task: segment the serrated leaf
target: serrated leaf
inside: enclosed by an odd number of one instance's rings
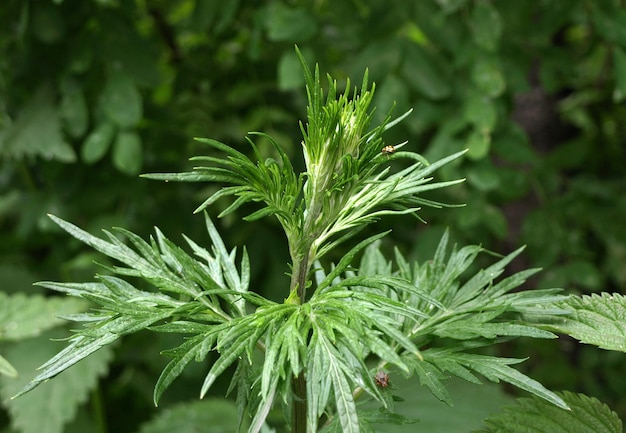
[[[236,406],[232,401],[219,398],[213,398],[205,400],[181,403],[161,411],[152,419],[142,424],[137,433],[195,433],[199,432],[210,433],[237,432],[240,424]],[[247,428],[248,423],[244,422],[243,429]]]
[[[84,335],[78,335],[71,338],[71,343],[59,352],[40,367],[41,372],[33,378],[31,382],[24,386],[14,397],[21,396],[32,390],[42,383],[54,377],[84,359],[95,353],[105,346],[109,345],[117,340],[124,335],[144,329],[156,322],[163,319],[171,314],[171,310],[167,312],[145,318],[136,319],[123,317],[119,317],[109,321],[104,321],[104,324],[99,327],[90,328],[88,332],[83,330]]]
[[[197,302],[179,301],[165,294],[139,290],[123,279],[113,276],[100,276],[100,283],[64,283],[44,282],[38,284],[46,287],[89,300],[100,306],[99,310],[85,315],[70,315],[72,319],[86,323],[70,340],[70,344],[41,367],[43,371],[18,393],[23,394],[124,335],[152,327],[161,332],[202,332],[201,336],[171,352],[175,358],[166,368],[157,385],[154,396],[157,400],[163,391],[192,359],[201,360],[214,346],[215,332],[220,332],[217,349],[225,351],[208,374],[202,393],[206,391],[214,379],[244,351],[250,352],[272,317],[272,310],[276,305],[255,294],[246,292],[249,279],[249,264],[245,249],[241,265],[242,275],[238,276],[234,262],[236,250],[228,252],[210,220],[207,227],[214,244],[214,256],[188,239],[195,252],[207,260],[206,265],[194,260],[156,229],[156,239],[149,244],[131,232],[120,230],[137,251],[132,249],[110,233],[105,231],[108,241],[98,238],[71,224],[56,217],[50,217],[70,234],[101,252],[124,263],[129,267],[110,267],[109,270],[120,275],[139,277],[153,284],[162,292],[172,292],[189,296]],[[250,300],[251,304],[268,307],[256,315],[240,317],[241,321],[223,322],[230,317],[221,310],[218,296],[233,297],[232,304],[243,304],[239,314],[244,315],[245,300]],[[170,320],[173,316],[182,319],[171,323],[162,323],[166,319]],[[264,326],[256,326],[259,319],[265,320]]]
[[[519,399],[516,405],[507,407],[499,413],[485,420],[486,427],[482,429],[473,431],[473,433],[606,433],[622,433],[622,423],[615,412],[611,411],[607,406],[596,399],[580,394],[566,392],[559,395],[572,410],[564,410],[556,407],[536,397],[531,398]]]
[[[469,369],[457,362],[453,355],[451,358],[445,350],[439,351],[435,349],[424,351],[424,361],[432,363],[442,372],[447,372],[457,377],[458,378],[474,384],[483,384]]]
[[[483,293],[486,286],[492,285],[495,279],[501,275],[507,265],[525,249],[522,247],[509,254],[485,269],[481,269],[456,291],[454,298],[455,305],[459,305],[473,299]],[[514,281],[519,285],[524,281],[517,278]],[[494,292],[501,287],[497,285],[491,287]],[[510,289],[512,285],[510,280],[506,286]],[[472,258],[471,254],[468,258]]]
[[[117,259],[124,263],[135,263],[139,265],[146,263],[142,258],[129,248],[123,245],[115,245],[104,240],[96,237],[74,225],[60,218],[53,215],[48,216],[63,229],[75,238],[110,257]]]
[[[166,290],[189,295],[195,297],[201,294],[199,289],[195,284],[185,281],[171,272],[162,262],[156,262],[152,259],[159,256],[158,254],[145,258],[124,244],[108,232],[104,231],[110,242],[94,236],[76,226],[50,214],[51,219],[71,235],[100,252],[125,264],[137,271],[134,275],[141,276],[156,285],[162,290]],[[146,245],[142,251],[147,251],[145,248],[151,248]]]
[[[224,276],[229,288],[237,292],[245,292],[249,289],[244,283],[249,280],[247,260],[247,256],[245,253],[242,262],[242,279],[237,273],[237,268],[234,259],[234,251],[228,252],[223,241],[209,216],[205,212],[205,221],[207,229],[215,250],[215,255],[220,259]],[[240,312],[243,314],[244,305],[240,302],[235,303],[240,308]]]
[[[35,157],[40,157],[46,160],[53,159],[65,163],[70,163],[76,161],[76,155],[74,149],[65,140],[62,133],[61,121],[58,109],[54,102],[51,90],[47,87],[42,87],[35,91],[31,99],[23,106],[14,123],[0,134],[0,155],[12,158]]]
[[[257,433],[261,431],[265,425],[265,421],[271,409],[276,395],[277,389],[277,382],[274,382],[274,384],[269,391],[268,397],[264,399],[258,407],[253,419],[252,420],[250,428],[248,429],[248,433]]]
[[[65,424],[74,418],[77,408],[86,401],[89,394],[97,384],[98,379],[107,372],[108,365],[112,358],[113,353],[111,348],[105,348],[72,368],[58,375],[55,379],[31,393],[12,400],[9,399],[21,388],[32,379],[32,371],[47,358],[53,355],[58,349],[59,343],[50,341],[47,335],[13,344],[7,351],[7,357],[13,361],[19,368],[21,373],[19,379],[11,379],[0,377],[0,393],[5,401],[13,424],[22,433],[62,433]]]
[[[236,391],[236,402],[239,418],[242,419],[247,409],[252,386],[251,383],[251,367],[246,361],[239,361],[235,371],[231,378],[229,386],[226,392],[226,396],[230,396],[233,391]]]
[[[550,325],[553,330],[564,333],[584,343],[595,345],[604,349],[626,352],[626,296],[619,294],[602,293],[602,294],[585,295],[581,297],[571,296],[563,302],[557,302],[554,306],[561,309],[570,310],[570,314],[561,318],[561,321]]]
[[[27,296],[20,293],[10,296],[0,291],[0,340],[18,340],[39,335],[43,332],[66,322],[59,317],[87,310],[88,303],[78,299],[36,296]]]
[[[447,337],[457,339],[470,339],[480,337],[491,339],[501,336],[507,336],[539,338],[558,338],[555,334],[535,327],[510,323],[487,323],[474,321],[472,316],[468,321],[467,318],[461,319],[455,324],[448,324],[441,330],[436,330],[436,335],[443,337]]]

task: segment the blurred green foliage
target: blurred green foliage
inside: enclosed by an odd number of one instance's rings
[[[119,225],[145,235],[157,224],[168,235],[184,232],[194,239],[202,239],[202,220],[191,214],[213,186],[161,183],[137,178],[138,173],[189,169],[188,157],[209,151],[191,138],[204,135],[247,149],[243,137],[250,131],[266,131],[293,156],[297,154],[305,98],[302,75],[293,47],[297,43],[306,57],[337,77],[360,77],[366,67],[377,85],[374,119],[378,122],[394,104],[398,115],[413,107],[411,117],[388,133],[390,144],[409,138],[409,146],[433,160],[468,147],[468,158],[441,171],[442,181],[464,176],[468,180],[442,200],[468,204],[463,209],[424,212],[428,227],[408,218],[394,220],[392,237],[401,249],[419,258],[431,254],[445,225],[459,243],[479,243],[504,254],[525,243],[529,246],[519,267],[540,266],[546,269],[535,285],[583,292],[623,292],[626,280],[626,8],[622,0],[518,0],[514,2],[479,0],[339,0],[246,2],[112,0],[4,0],[0,10],[0,291],[36,294],[31,282],[44,279],[85,280],[94,274],[94,254],[58,231],[46,218],[47,212],[59,215],[93,231]],[[625,367],[612,356],[600,356],[597,350],[563,343],[565,365],[553,363],[555,347],[517,345],[509,349],[516,354],[536,353],[539,378],[549,389],[558,386],[595,395],[626,416]],[[168,347],[162,342],[136,336],[116,348],[116,358],[97,400],[111,411],[130,408],[108,428],[118,432],[118,425],[135,426],[151,414],[149,393],[164,361],[147,359],[139,353],[147,346]],[[255,285],[268,296],[282,293],[287,252],[274,221],[265,221],[261,231],[230,216],[220,222],[230,245],[248,244]],[[191,371],[170,394],[173,400],[192,397],[183,382],[198,382]]]

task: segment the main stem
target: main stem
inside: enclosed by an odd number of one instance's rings
[[[292,376],[292,383],[293,398],[292,411],[292,433],[306,433],[307,429],[307,406],[306,381],[305,372],[303,369],[298,376]],[[305,302],[306,293],[307,277],[309,269],[309,248],[306,248],[303,255],[294,259],[291,282],[291,291],[296,290],[300,303]]]
[[[290,244],[290,249],[293,265],[290,286],[290,295],[291,297],[295,289],[300,304],[306,302],[307,279],[311,265],[311,261],[314,257],[314,240],[318,234],[315,229],[317,219],[321,212],[320,199],[319,194],[314,193],[311,203],[309,203],[307,216],[302,227],[302,238],[298,239],[294,244]],[[292,410],[292,433],[307,433],[307,394],[306,371],[303,369],[298,376],[292,376],[292,383],[293,399]]]
[[[307,429],[307,406],[306,383],[307,382],[303,371],[299,376],[293,377],[293,381],[292,385],[294,397],[293,398],[292,423],[292,433],[306,433]]]

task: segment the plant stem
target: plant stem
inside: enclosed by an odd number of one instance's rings
[[[293,266],[290,287],[290,297],[295,289],[300,304],[306,302],[307,279],[311,264],[315,257],[315,252],[314,241],[319,234],[315,229],[316,223],[321,213],[321,197],[324,191],[313,193],[312,199],[308,206],[308,211],[302,228],[301,237],[292,243],[290,241],[290,252]],[[303,369],[297,376],[293,375],[292,382],[293,397],[292,408],[292,433],[307,433],[307,394],[306,371]]]
[[[293,398],[292,409],[292,433],[306,433],[307,429],[307,405],[306,384],[305,371],[301,371],[298,376],[293,376],[292,381]],[[309,258],[309,251],[310,247],[307,247],[304,254],[294,257],[292,275],[290,286],[290,293],[297,289],[298,300],[301,303],[305,302],[307,282],[307,277],[310,265]]]
[[[298,376],[293,378],[293,390],[294,398],[293,396],[292,429],[292,433],[306,433],[307,429],[307,406],[306,383],[304,372],[303,372]]]
[[[95,421],[96,427],[98,433],[107,433],[108,429],[107,426],[106,417],[104,413],[102,398],[101,392],[97,389],[91,393],[91,403],[92,415]]]
[[[299,263],[298,271],[296,275],[296,279],[295,284],[297,284],[297,293],[299,298],[301,302],[305,302],[307,283],[307,278],[309,267],[308,252]]]

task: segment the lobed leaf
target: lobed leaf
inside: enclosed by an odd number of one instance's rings
[[[356,255],[370,244],[383,237],[389,232],[385,232],[374,235],[360,242],[347,253],[342,258],[332,271],[319,283],[318,287],[313,296],[314,296],[318,293],[323,293],[324,289],[330,286],[336,278],[340,276],[349,266]]]
[[[496,383],[500,380],[504,381],[529,392],[563,409],[570,409],[563,399],[553,392],[548,390],[536,380],[532,379],[509,366],[510,365],[524,361],[519,359],[502,358],[465,353],[457,353],[454,358],[457,362],[462,365],[481,374],[491,381]]]
[[[111,242],[95,237],[72,224],[50,214],[50,218],[70,234],[98,251],[123,263],[133,270],[130,274],[140,276],[163,290],[188,295],[194,297],[201,292],[195,283],[187,280],[174,272],[163,261],[156,250],[156,246],[150,247],[137,237],[131,237],[132,241],[141,244],[140,252],[152,249],[148,256],[143,257],[123,243],[109,232],[104,231]]]
[[[308,400],[307,405],[307,424],[310,431],[317,431],[318,421],[326,409],[329,399],[332,387],[330,378],[328,374],[330,360],[326,355],[327,353],[320,341],[324,336],[317,327],[313,327],[312,337],[307,349],[307,396]]]
[[[427,387],[436,398],[452,407],[453,403],[451,396],[442,382],[445,377],[437,367],[437,366],[429,362],[414,362],[412,364],[414,373],[416,374],[421,384]]]
[[[341,361],[334,353],[330,341],[324,339],[320,339],[320,343],[324,350],[324,354],[328,361],[328,369],[326,373],[329,375],[333,388],[337,413],[343,433],[359,433],[360,430],[356,406],[352,393],[352,389],[345,375],[345,371],[346,367],[340,365]]]
[[[250,351],[257,343],[260,337],[264,334],[274,317],[270,314],[265,314],[265,317],[259,317],[259,313],[241,318],[235,319],[230,322],[220,326],[218,339],[216,347],[220,352],[220,356],[212,366],[206,376],[199,395],[203,397],[209,389],[217,377],[247,350]],[[265,394],[264,399],[268,397]]]
[[[207,355],[214,347],[214,343],[217,337],[214,331],[213,333],[206,333],[193,336],[176,349],[163,352],[173,357],[173,358],[166,366],[161,373],[154,388],[153,400],[156,407],[158,403],[163,393],[182,372],[187,365],[193,360],[200,361],[204,360]]]

